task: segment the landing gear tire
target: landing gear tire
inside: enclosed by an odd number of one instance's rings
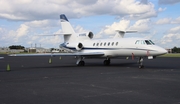
[[[78,64],[78,66],[84,66],[85,64],[85,62],[84,61],[80,61]]]
[[[104,60],[104,62],[103,62],[105,66],[108,66],[110,64],[110,60]]]
[[[140,57],[138,62],[139,64],[139,69],[145,68],[144,67],[143,62],[143,58],[141,57]]]
[[[139,69],[141,69],[145,67],[143,65],[139,65]]]

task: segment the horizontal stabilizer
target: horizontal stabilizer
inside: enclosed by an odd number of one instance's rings
[[[127,33],[134,33],[138,31],[126,31],[116,30],[117,32],[115,36],[113,37],[116,38],[123,38],[126,32]]]
[[[61,33],[57,34],[47,35],[34,35],[37,36],[52,36],[65,35],[71,35],[73,33]]]

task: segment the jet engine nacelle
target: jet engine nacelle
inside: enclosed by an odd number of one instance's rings
[[[83,44],[82,43],[78,43],[76,46],[76,50],[78,50],[78,51],[82,50],[83,46]]]
[[[87,35],[91,40],[93,38],[94,34],[91,32],[86,33],[89,35]]]
[[[79,38],[86,39],[92,39],[94,35],[92,32],[88,32],[84,33],[80,33],[79,35]]]

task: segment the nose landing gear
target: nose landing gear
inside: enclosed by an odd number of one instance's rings
[[[144,68],[143,62],[143,58],[141,56],[138,61],[139,67],[139,69]]]

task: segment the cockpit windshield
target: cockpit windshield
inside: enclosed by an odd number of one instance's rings
[[[147,40],[145,40],[145,42],[147,45],[151,45],[151,42]]]
[[[152,43],[151,44],[155,45],[155,43],[150,40],[148,40]]]
[[[135,44],[148,45],[156,45],[150,40],[137,40],[135,43]]]

